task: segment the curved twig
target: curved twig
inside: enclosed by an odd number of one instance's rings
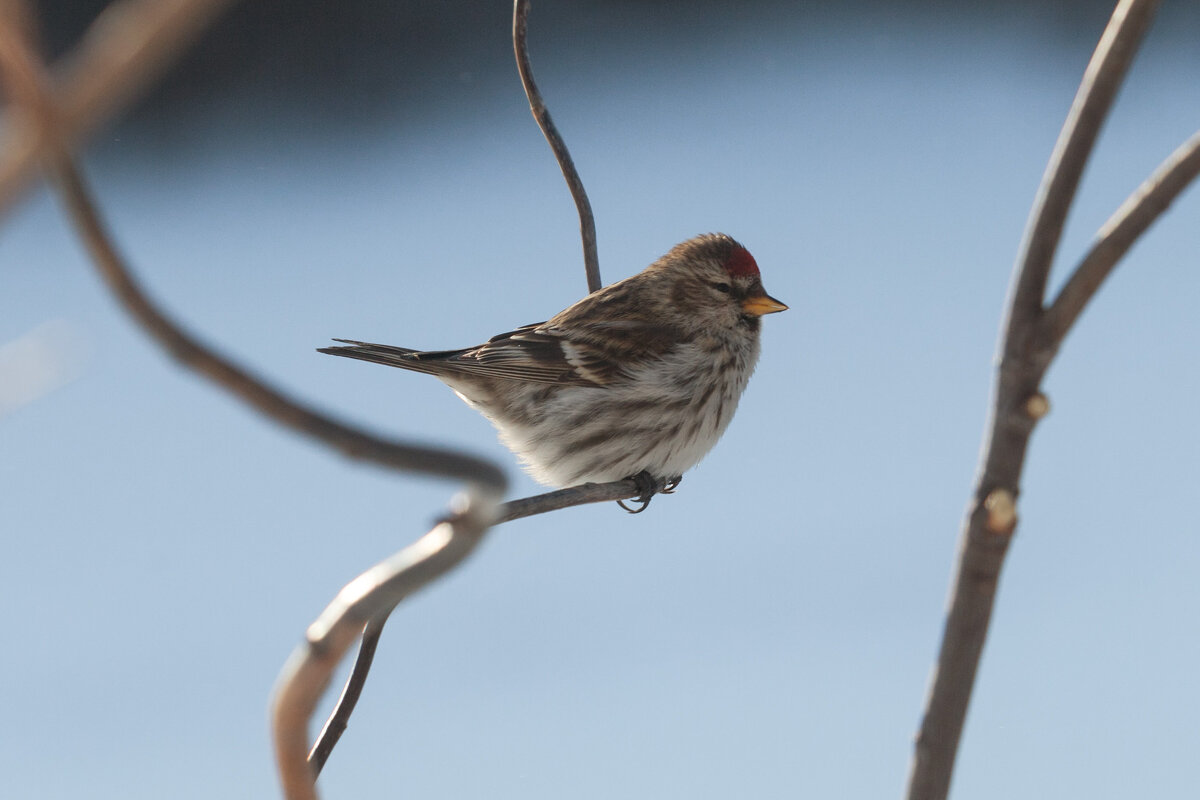
[[[348,726],[349,719],[356,707],[372,664],[382,632],[389,615],[384,615],[376,619],[369,620],[364,626],[355,664],[332,713],[323,727],[308,755],[307,761],[315,779],[319,776],[329,756]]]
[[[188,49],[189,44],[230,4],[231,0],[123,0],[110,4],[90,26],[81,43],[64,62],[55,82],[61,89],[56,98],[57,113],[55,131],[60,141],[74,147],[131,100]],[[5,114],[4,141],[0,151],[0,213],[6,208],[33,177],[42,156],[44,131],[25,125],[15,125],[14,114]]]
[[[307,644],[294,654],[280,680],[274,710],[277,761],[286,798],[315,798],[314,773],[307,764],[307,722],[337,663],[363,626],[377,619],[379,628],[397,602],[456,566],[476,547],[488,527],[507,482],[503,472],[488,461],[438,448],[418,447],[382,440],[306,409],[196,342],[154,307],[132,280],[110,243],[78,173],[69,158],[60,154],[53,168],[72,214],[108,282],[137,320],[179,360],[235,394],[268,417],[337,448],[349,456],[366,459],[385,466],[469,480],[468,509],[434,529],[421,540],[349,584],[310,629]],[[330,751],[338,736],[330,738]],[[351,711],[356,697],[346,707]]]
[[[507,481],[500,468],[482,459],[442,449],[389,441],[315,411],[279,391],[192,336],[151,300],[117,251],[80,172],[69,154],[69,143],[58,134],[58,110],[46,89],[35,56],[17,35],[0,37],[0,66],[14,102],[20,103],[42,131],[44,165],[54,180],[79,235],[108,286],[143,330],[181,363],[212,381],[272,420],[334,448],[348,456],[402,471],[416,471],[503,487]]]
[[[400,601],[447,573],[474,551],[494,518],[500,494],[485,489],[468,496],[464,507],[451,519],[438,524],[416,542],[368,570],[345,586],[307,631],[305,642],[292,654],[280,675],[274,694],[271,714],[277,764],[285,797],[289,800],[316,800],[315,774],[308,762],[308,723],[338,664],[367,622],[384,619]]]
[[[41,77],[39,64],[21,35],[0,36],[0,66],[14,102],[21,105],[40,130],[43,161],[56,182],[78,231],[110,288],[147,334],[188,367],[213,381],[268,417],[352,456],[397,469],[426,472],[469,482],[461,510],[413,544],[348,584],[308,631],[307,642],[286,665],[273,706],[277,762],[287,798],[315,798],[314,776],[307,764],[307,723],[333,669],[367,621],[382,619],[403,598],[450,570],[473,551],[490,525],[507,482],[500,468],[482,459],[435,448],[411,446],[384,440],[336,421],[302,406],[199,342],[160,310],[138,285],[112,243],[80,173],[70,157],[68,143],[58,132],[56,110]]]
[[[603,287],[599,271],[594,218],[589,199],[567,148],[551,118],[533,78],[527,47],[527,21],[529,10],[529,0],[514,0],[513,33],[514,48],[519,74],[534,118],[553,151],[576,205],[580,219],[580,229],[585,265],[585,270],[589,294]]]
[[[370,671],[376,646],[387,616],[367,622],[356,661],[337,702],[308,756],[309,767],[318,775],[346,728]],[[514,500],[501,504],[493,526],[517,519],[586,504],[636,498],[645,493],[632,478],[600,484],[591,483]]]
[[[391,441],[324,415],[289,397],[199,341],[158,308],[138,284],[113,245],[80,174],[70,158],[63,156],[52,159],[51,169],[73,221],[109,287],[145,332],[181,363],[215,383],[277,423],[323,443],[351,457],[402,471],[417,471],[450,478],[465,479],[497,486],[505,486],[506,478],[500,468],[483,459],[445,449]]]
[[[990,621],[1001,570],[1017,523],[1016,503],[1029,440],[1036,423],[1049,409],[1039,387],[1058,347],[1045,348],[1041,331],[1047,278],[1069,207],[1096,136],[1157,6],[1157,0],[1122,0],[1117,6],[1086,71],[1043,178],[1016,265],[1000,349],[1001,357],[990,423],[974,495],[965,521],[945,628],[914,753],[908,793],[909,800],[942,800],[947,796],[963,726]],[[1124,234],[1141,233],[1164,207],[1165,190],[1143,194],[1118,218],[1139,221],[1124,229]],[[1067,284],[1093,280],[1099,269],[1099,257],[1081,264]],[[1081,308],[1092,293],[1071,293]],[[1129,244],[1106,255],[1116,260]],[[1171,171],[1174,178],[1183,179],[1185,170]]]

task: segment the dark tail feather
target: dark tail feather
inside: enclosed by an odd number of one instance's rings
[[[318,348],[318,352],[376,363],[425,373],[436,374],[446,371],[436,361],[463,352],[458,351],[423,352],[401,347],[342,339],[334,339],[351,346]]]

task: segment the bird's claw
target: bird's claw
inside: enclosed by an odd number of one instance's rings
[[[631,477],[639,493],[636,502],[640,504],[637,508],[631,508],[621,500],[616,501],[623,509],[632,514],[640,513],[646,509],[654,495],[660,493],[669,494],[674,493],[682,478],[678,476],[663,481],[655,478],[645,470]]]

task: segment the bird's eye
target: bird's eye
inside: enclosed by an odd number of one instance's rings
[[[716,290],[724,294],[730,294],[732,290],[730,284],[721,282],[712,284],[712,287]]]

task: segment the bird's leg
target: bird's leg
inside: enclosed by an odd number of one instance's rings
[[[682,480],[682,476],[676,476],[667,480],[665,485],[659,492],[665,494],[673,494]]]
[[[644,470],[630,478],[634,481],[640,495],[635,499],[640,505],[635,509],[628,506],[621,500],[616,501],[623,509],[632,514],[640,513],[646,509],[654,495],[660,492],[665,492],[669,493],[668,489],[672,491],[680,479],[672,479],[665,482],[652,476],[648,471]]]

